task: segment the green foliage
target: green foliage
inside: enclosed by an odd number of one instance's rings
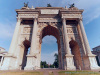
[[[58,60],[58,54],[56,53],[54,54],[55,60],[53,64],[55,68],[58,68],[59,65]]]
[[[50,3],[46,5],[48,6],[46,7],[52,7]]]
[[[48,68],[48,65],[46,61],[41,61],[41,68]]]
[[[54,55],[55,59],[54,63],[49,65],[49,63],[48,65],[46,61],[41,61],[41,68],[58,68],[59,64],[58,63],[58,54],[56,52]]]

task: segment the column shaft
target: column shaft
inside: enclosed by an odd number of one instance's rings
[[[15,29],[12,40],[9,51],[10,54],[13,54],[14,50],[15,51],[17,43],[18,36],[20,25],[21,21],[20,18],[17,18],[17,21]]]
[[[68,36],[66,28],[66,22],[64,18],[63,21],[63,28],[64,34],[65,46],[65,50],[66,54],[71,54],[69,47],[69,43]]]
[[[85,31],[85,30],[83,26],[82,20],[80,18],[80,21],[79,21],[82,34],[83,39],[85,46],[85,47],[87,54],[92,54],[91,51],[88,41]]]
[[[33,54],[35,52],[36,48],[36,39],[37,27],[37,19],[34,19],[34,23],[33,27],[32,36],[31,45],[30,54]]]

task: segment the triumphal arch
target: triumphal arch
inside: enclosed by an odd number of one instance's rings
[[[57,40],[58,48],[59,66],[59,69],[72,70],[80,69],[83,70],[92,70],[99,69],[95,57],[96,56],[92,54],[84,28],[82,21],[82,16],[83,10],[79,10],[78,8],[74,7],[70,8],[56,7],[40,7],[32,8],[24,7],[20,9],[18,9],[16,10],[17,14],[17,22],[14,33],[9,51],[4,57],[4,60],[2,65],[0,68],[2,70],[20,70],[24,69],[25,70],[29,70],[40,69],[41,53],[41,45],[43,37],[47,36],[45,35],[50,35],[54,36]],[[27,51],[28,53],[28,48],[30,48],[30,51],[28,55]]]

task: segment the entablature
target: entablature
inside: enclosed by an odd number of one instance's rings
[[[16,10],[17,14],[17,17],[19,17],[23,19],[31,19],[38,18],[38,22],[61,22],[61,18],[70,19],[77,19],[82,18],[82,14],[84,10],[80,10],[75,8],[70,8],[66,9],[61,7],[62,8],[52,7],[38,7],[34,9],[29,8],[27,9],[18,9]]]

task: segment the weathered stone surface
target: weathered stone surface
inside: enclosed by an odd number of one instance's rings
[[[82,14],[83,10],[80,10],[76,8],[67,8],[69,9],[58,7],[39,7],[34,9],[28,8],[20,9],[16,10],[17,14],[17,22],[15,30],[11,44],[8,54],[4,56],[4,60],[1,66],[0,70],[23,70],[21,69],[27,70],[31,70],[40,69],[41,55],[41,48],[42,38],[46,36],[47,35],[53,35],[55,38],[56,36],[58,46],[59,66],[60,69],[70,70],[74,70],[78,69],[83,70],[92,70],[99,69],[95,57],[91,52],[88,41],[86,35],[83,25],[82,20]],[[28,52],[29,48],[30,50],[28,54]]]

